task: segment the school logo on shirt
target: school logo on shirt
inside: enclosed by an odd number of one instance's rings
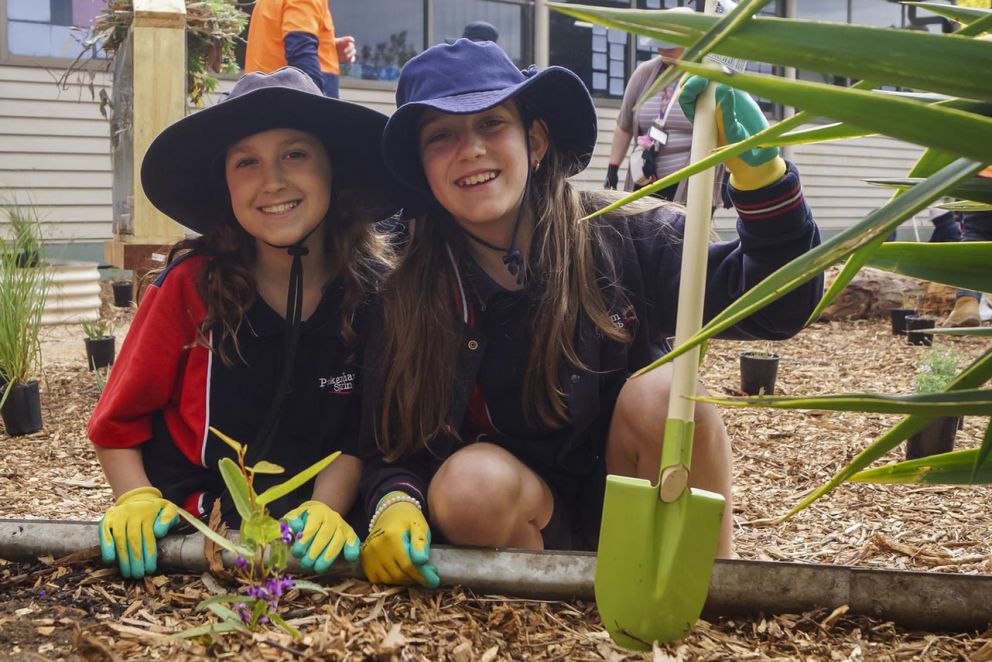
[[[318,378],[320,388],[327,391],[329,395],[349,395],[354,391],[355,372],[344,372],[339,375],[328,378],[322,377]]]
[[[637,321],[636,313],[633,306],[629,305],[622,313],[611,313],[610,318],[611,322],[619,329],[631,328]]]

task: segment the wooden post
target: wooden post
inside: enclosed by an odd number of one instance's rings
[[[140,183],[140,170],[143,157],[153,139],[166,127],[186,115],[186,67],[185,0],[133,0],[134,14],[130,35],[133,90],[133,143],[130,166],[133,184],[133,202],[130,228],[115,224],[115,238],[105,244],[105,259],[117,267],[134,270],[140,275],[164,261],[161,257],[169,245],[184,237],[184,230],[179,224],[157,210],[145,196]]]

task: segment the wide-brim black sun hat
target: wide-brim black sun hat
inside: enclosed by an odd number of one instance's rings
[[[547,123],[553,145],[566,164],[568,175],[573,175],[588,166],[597,138],[597,123],[595,107],[587,88],[578,76],[563,67],[551,66],[539,71],[534,66],[521,71],[497,44],[490,42],[476,42],[462,38],[451,44],[435,45],[407,62],[401,73],[396,93],[397,109],[387,123],[382,143],[385,160],[391,172],[401,183],[418,191],[429,191],[419,152],[418,125],[421,114],[428,109],[453,114],[471,114],[488,110],[514,97],[524,104],[531,115],[542,119]]]
[[[229,197],[223,181],[223,160],[228,147],[244,137],[273,129],[290,128],[311,133],[322,141],[329,154],[333,176],[332,191],[348,190],[357,196],[362,206],[370,210],[373,220],[380,220],[394,214],[400,206],[396,199],[396,184],[388,175],[379,150],[374,148],[380,140],[387,119],[385,115],[357,104],[324,97],[310,77],[294,67],[285,67],[269,74],[251,72],[242,77],[227,96],[215,105],[179,120],[161,132],[151,144],[142,162],[141,181],[145,194],[158,209],[186,227],[202,234],[223,220],[225,208],[230,209]]]

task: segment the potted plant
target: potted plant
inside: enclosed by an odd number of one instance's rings
[[[218,79],[212,73],[238,74],[240,70],[236,60],[236,48],[243,38],[248,16],[235,0],[186,0],[187,90],[189,101],[195,106],[201,106],[203,95],[217,90]],[[64,82],[77,69],[80,62],[89,58],[95,45],[109,55],[114,56],[122,49],[129,35],[134,12],[132,0],[107,0],[105,8],[93,20],[88,37],[81,40],[82,52],[63,74],[60,82]]]
[[[942,392],[956,375],[961,364],[961,355],[952,348],[937,345],[925,351],[920,357],[914,380],[914,390],[921,395]],[[953,451],[954,439],[962,417],[954,416],[939,417],[926,427],[910,436],[906,445],[906,460]]]
[[[741,391],[748,395],[774,395],[779,356],[773,353],[756,351],[745,351],[740,354]]]
[[[21,252],[26,240],[22,235],[11,239],[0,238],[0,382],[3,386],[0,396],[0,412],[8,435],[15,436],[34,432],[42,428],[39,382],[31,379],[40,351],[38,336],[48,287],[48,275],[40,266],[22,266]],[[32,245],[41,246],[36,224],[29,224],[28,229]],[[9,217],[22,214],[22,210],[15,205],[7,209]]]
[[[909,344],[930,346],[932,343],[933,334],[928,332],[921,332],[922,329],[932,329],[936,327],[938,322],[937,318],[929,315],[914,314],[906,315],[905,322],[907,340]]]
[[[30,207],[26,208],[5,197],[0,204],[4,211],[9,228],[9,248],[13,253],[15,266],[23,268],[28,267],[36,267],[40,264],[41,244],[39,226],[39,220]]]
[[[118,279],[111,282],[115,307],[121,307],[128,308],[132,306],[134,301],[133,296],[133,281],[130,279]]]
[[[903,295],[901,307],[890,309],[890,317],[893,335],[907,335],[906,317],[913,315],[917,315],[919,312],[915,301]]]
[[[94,370],[105,368],[113,364],[115,357],[115,336],[111,334],[112,326],[110,320],[100,317],[95,320],[82,322],[82,328],[86,337],[84,341],[89,369]]]

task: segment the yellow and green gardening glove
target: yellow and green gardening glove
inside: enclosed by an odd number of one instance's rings
[[[754,99],[747,93],[721,83],[716,85],[716,118],[719,146],[743,141],[768,127],[768,122]],[[746,151],[736,157],[727,160],[724,164],[731,174],[729,183],[738,190],[753,190],[765,187],[779,180],[786,173],[786,165],[777,147],[764,148],[758,147]],[[696,101],[700,93],[704,91],[710,82],[704,78],[693,74],[686,80],[679,95],[678,100],[685,115],[691,122],[694,118]]]
[[[429,526],[416,500],[401,492],[389,492],[380,501],[370,527],[370,531],[361,551],[361,563],[367,578],[371,583],[388,584],[419,584],[427,588],[436,588],[440,582],[436,566],[429,564],[431,534]]]
[[[300,565],[305,571],[320,574],[327,572],[343,549],[345,561],[353,562],[358,559],[360,548],[360,540],[353,529],[342,516],[322,502],[315,500],[309,500],[285,515],[284,519],[297,538],[290,550],[292,555],[300,560]]]
[[[99,539],[103,563],[110,564],[117,560],[122,575],[126,578],[138,579],[157,571],[157,539],[163,537],[179,520],[178,509],[174,504],[163,498],[161,491],[151,485],[133,489],[120,496],[99,522]]]

